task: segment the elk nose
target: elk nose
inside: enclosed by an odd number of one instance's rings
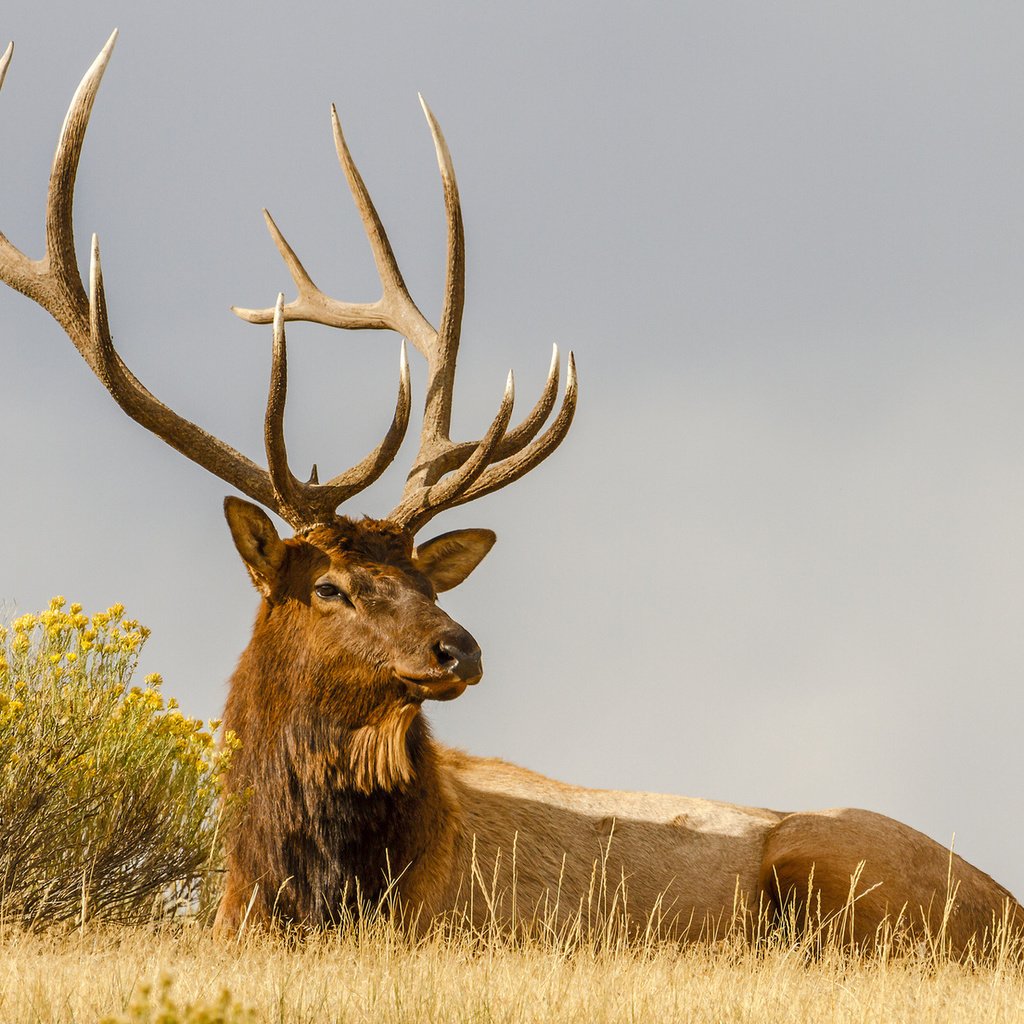
[[[441,640],[434,645],[434,653],[441,668],[462,681],[471,684],[478,682],[482,675],[482,655],[479,647],[473,639],[467,635],[465,638]]]

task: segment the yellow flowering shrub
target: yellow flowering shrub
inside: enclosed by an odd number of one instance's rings
[[[146,983],[141,984],[127,1011],[120,1016],[103,1018],[99,1024],[257,1024],[258,1017],[255,1011],[244,1008],[225,988],[215,1000],[181,1004],[172,996],[172,983],[170,977],[163,975],[156,986]]]
[[[130,685],[148,630],[126,616],[121,604],[91,616],[57,596],[42,613],[21,616],[0,630],[0,902],[5,918],[32,925],[97,918],[121,921],[147,918],[155,912],[171,913],[195,901],[214,852],[221,776],[236,741],[230,735],[219,749],[212,738],[219,722],[203,723],[180,714],[175,701],[163,699],[159,674],[146,676],[142,687]]]

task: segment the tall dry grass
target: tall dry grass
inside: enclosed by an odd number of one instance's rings
[[[595,886],[596,899],[572,917],[531,918],[531,926],[511,935],[505,918],[474,928],[467,918],[447,920],[414,939],[397,906],[354,914],[330,931],[243,928],[234,936],[217,936],[195,918],[125,928],[87,919],[83,926],[30,930],[0,913],[0,1023],[221,1024],[356,1022],[596,1022],[847,1022],[1024,1022],[1024,939],[999,920],[961,957],[950,956],[941,926],[932,934],[922,925],[909,937],[905,917],[881,925],[864,950],[850,949],[850,925],[857,899],[855,877],[847,906],[836,915],[823,915],[805,900],[781,922],[747,912],[741,901],[697,941],[687,945],[660,939],[656,924],[639,929],[615,899],[602,900],[605,884]]]
[[[1024,974],[1012,955],[985,964],[957,963],[922,946],[916,955],[852,955],[835,945],[815,950],[806,942],[772,941],[754,949],[737,937],[712,944],[676,945],[649,943],[562,947],[544,940],[515,943],[486,940],[467,931],[437,932],[414,943],[384,920],[313,936],[248,934],[235,941],[220,940],[198,927],[77,930],[61,934],[7,930],[0,944],[0,1021],[45,1024],[92,1021],[208,1024],[254,1022],[289,1024],[351,1021],[420,1024],[445,1021],[532,1022],[767,1022],[806,1024],[825,1022],[1010,1022],[1024,1019]]]
[[[883,924],[870,941],[870,952],[851,949],[847,925],[855,900],[830,918],[793,910],[785,923],[752,920],[739,904],[718,937],[685,945],[658,939],[655,927],[637,932],[619,914],[583,909],[572,923],[555,922],[512,936],[499,923],[474,929],[466,919],[448,920],[413,939],[394,908],[354,915],[330,931],[242,929],[235,937],[217,936],[194,920],[130,928],[96,925],[40,933],[0,922],[0,1022],[44,1024],[97,1021],[107,1024],[310,1024],[324,1022],[545,1022],[793,1022],[1007,1022],[1024,1020],[1024,942],[1002,922],[958,959],[948,953],[941,934],[918,931],[912,940],[902,928]]]

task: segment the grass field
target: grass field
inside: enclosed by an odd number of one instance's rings
[[[9,930],[0,947],[0,1021],[13,1022],[243,1022],[505,1022],[635,1021],[752,1022],[996,1022],[1024,1020],[1024,971],[1006,961],[985,966],[956,964],[924,952],[915,957],[851,957],[835,951],[809,958],[805,947],[776,944],[756,953],[735,942],[709,946],[557,950],[537,943],[513,949],[506,943],[437,936],[414,944],[388,927],[333,933],[299,940],[259,934],[228,942],[199,927],[167,926],[156,929],[106,929],[40,934]]]

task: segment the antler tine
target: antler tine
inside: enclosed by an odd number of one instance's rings
[[[503,459],[519,450],[533,439],[550,414],[557,396],[560,372],[559,350],[557,344],[552,345],[552,356],[544,388],[534,407],[523,421],[504,438],[496,453],[496,459]]]
[[[279,292],[273,325],[272,365],[264,425],[264,435],[269,474],[278,502],[278,511],[288,521],[297,514],[300,504],[298,492],[301,485],[291,472],[288,465],[286,444],[284,437],[284,416],[287,394],[287,357],[286,342],[282,316],[283,296]]]
[[[0,231],[0,278],[17,290],[27,295],[32,284],[31,263],[20,251],[9,242],[4,234]],[[7,71],[13,57],[14,45],[12,40],[0,58],[0,90],[3,85]]]
[[[287,387],[287,356],[284,323],[284,296],[280,293],[275,307],[271,379],[265,419],[265,440],[269,473],[277,500],[274,507],[297,531],[332,521],[339,505],[350,496],[368,487],[391,464],[401,445],[408,424],[411,402],[411,388],[408,362],[404,344],[401,351],[399,392],[392,424],[382,442],[360,463],[323,484],[318,483],[315,465],[309,482],[303,483],[294,476],[289,467],[283,429]]]
[[[427,359],[436,333],[416,306],[408,292],[384,228],[363,180],[352,158],[342,131],[336,108],[331,105],[332,125],[337,154],[366,233],[382,287],[382,297],[373,303],[346,302],[329,297],[316,286],[269,213],[264,211],[268,229],[296,285],[298,298],[284,305],[284,320],[303,320],[333,327],[351,329],[389,329],[403,334]],[[231,307],[241,319],[257,324],[272,323],[274,308],[254,309]]]
[[[533,408],[520,424],[506,433],[493,454],[493,461],[497,462],[511,457],[523,449],[537,434],[550,415],[557,397],[560,374],[560,367],[558,345],[554,344],[548,376],[541,394]],[[435,460],[433,465],[436,472],[443,473],[452,471],[464,463],[476,450],[477,442],[453,442],[449,450]]]
[[[419,94],[419,100],[431,132],[442,182],[447,225],[447,249],[445,289],[439,326],[429,360],[429,380],[425,406],[421,445],[417,463],[422,465],[430,454],[441,454],[451,443],[449,437],[457,355],[461,333],[461,324],[465,299],[465,249],[464,228],[458,187],[450,152],[437,121],[423,97]]]
[[[0,88],[2,88],[9,64],[12,58],[14,49],[14,45],[12,40],[8,45],[5,51],[0,57]]]
[[[523,425],[499,440],[494,437],[494,423],[479,445],[466,444],[453,447],[450,457],[458,455],[465,460],[447,478],[431,486],[422,486],[404,495],[401,503],[389,514],[389,518],[401,523],[414,533],[439,512],[465,503],[493,492],[520,478],[547,458],[561,443],[571,426],[577,402],[578,384],[574,355],[570,350],[566,386],[559,413],[544,434],[530,443],[531,436],[522,437],[524,427],[535,421],[537,412],[547,404],[547,409],[540,422],[544,422],[553,404],[548,402],[548,387]],[[518,433],[517,447],[513,450],[511,442]],[[504,415],[505,405],[504,400],[497,421]],[[553,386],[557,390],[557,374]],[[549,386],[553,377],[549,373]]]
[[[578,383],[574,355],[571,350],[568,357],[567,380],[562,405],[556,418],[542,436],[513,455],[493,463],[464,491],[459,494],[449,507],[467,502],[499,489],[519,478],[538,465],[559,446],[568,432],[574,417],[578,393]],[[501,459],[501,450],[499,446],[497,458]]]
[[[73,212],[74,188],[82,147],[98,88],[111,56],[119,33],[115,29],[80,83],[73,97],[63,124],[50,175],[45,223],[46,252],[54,282],[63,293],[78,304],[85,298],[76,256],[73,232]]]
[[[0,278],[48,310],[68,333],[83,356],[89,361],[87,335],[88,303],[77,267],[72,227],[73,190],[85,132],[95,97],[117,38],[116,29],[80,82],[64,119],[51,169],[46,208],[46,251],[41,260],[32,261],[0,234]],[[0,62],[0,86],[14,54],[12,42]]]

